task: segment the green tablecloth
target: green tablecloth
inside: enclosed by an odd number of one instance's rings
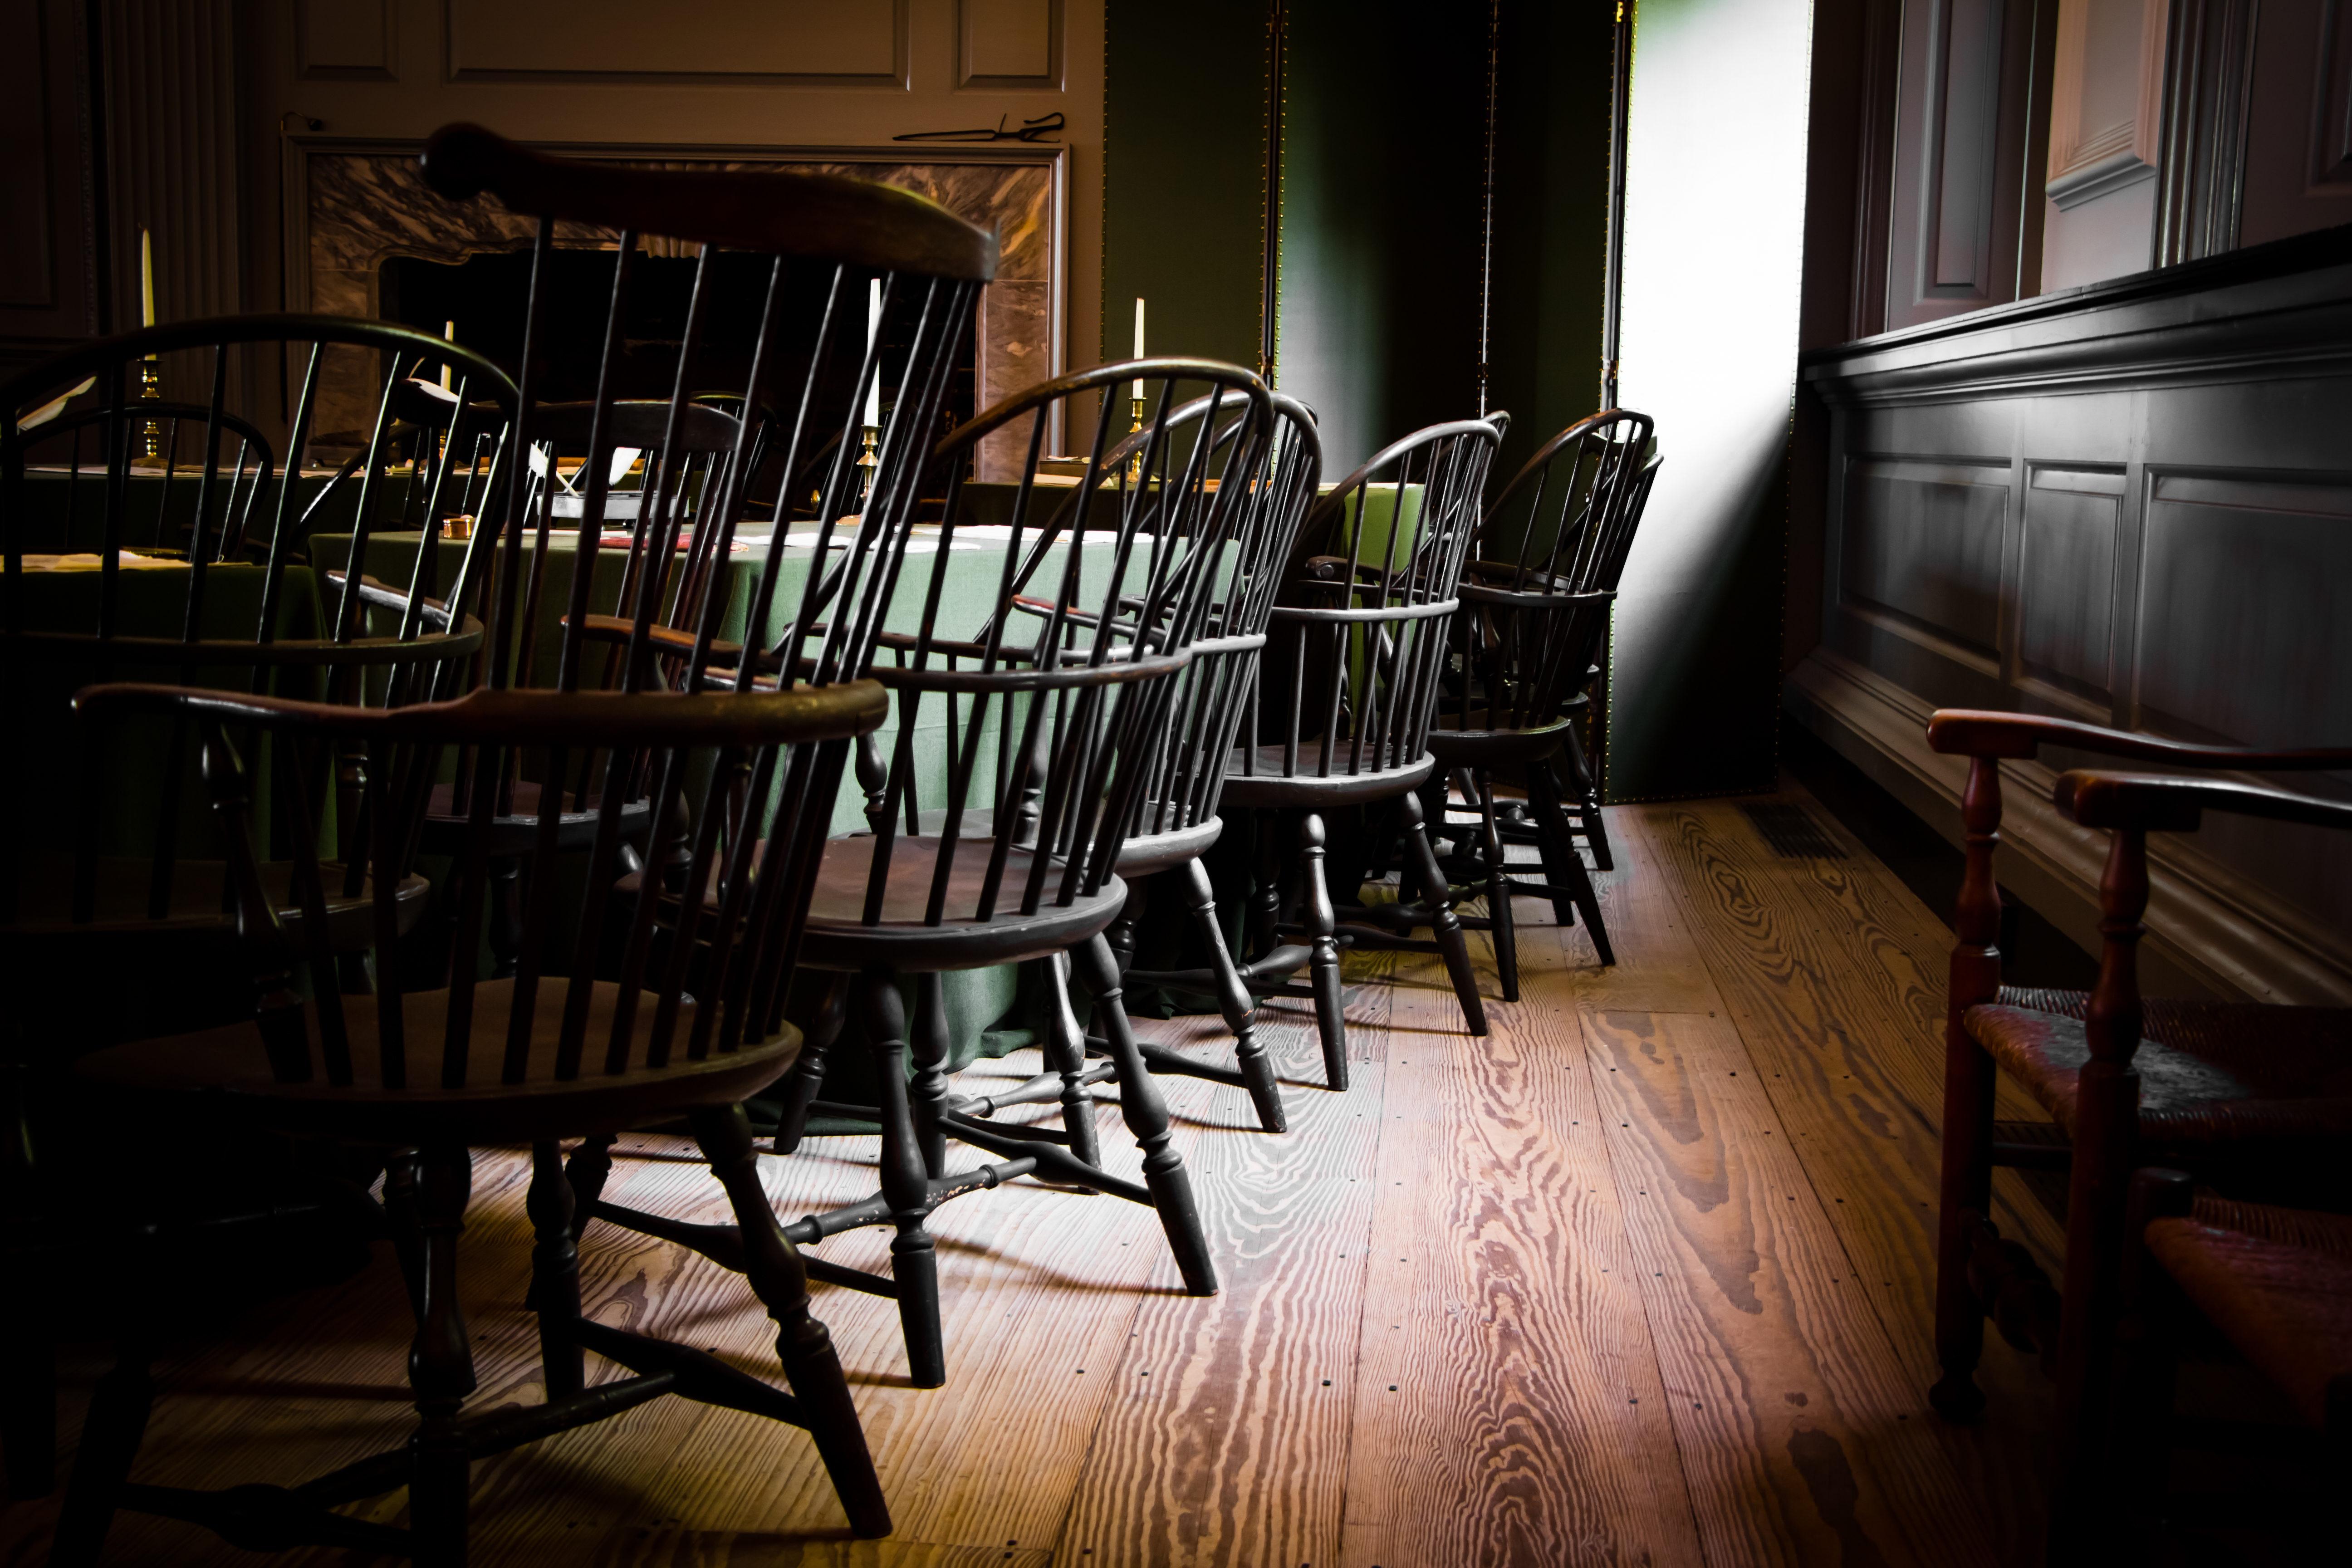
[[[165,756],[173,726],[162,719],[124,720],[97,755],[84,760],[82,733],[69,705],[78,689],[97,682],[158,682],[239,690],[256,689],[254,666],[183,663],[150,647],[135,651],[95,642],[104,581],[98,570],[26,571],[18,587],[26,632],[89,635],[89,645],[32,644],[14,651],[0,686],[12,748],[53,781],[86,774],[68,794],[77,814],[88,813],[101,855],[152,854],[165,797],[166,774],[161,765],[130,765],[126,760]],[[177,564],[118,570],[114,626],[120,637],[178,639],[186,628],[191,570]],[[256,637],[267,571],[252,564],[216,564],[206,568],[198,634],[204,639],[240,643]],[[185,853],[216,858],[217,833],[198,773],[193,743],[182,745],[174,827]],[[283,641],[319,636],[319,604],[311,572],[294,567],[286,573],[274,635]],[[275,671],[261,689],[280,696],[317,699],[317,670]],[[266,810],[270,776],[264,752],[247,762],[252,782]]]
[[[30,467],[26,469],[24,516],[17,521],[24,550],[54,553],[95,551],[102,541],[106,477],[95,468],[70,475],[62,468]],[[184,548],[185,531],[202,481],[202,470],[181,468],[167,478],[161,470],[133,469],[125,478],[123,548]],[[361,489],[354,479],[346,482],[312,520],[312,531],[352,531]],[[396,471],[378,482],[373,500],[379,522],[398,518],[404,509],[410,482],[407,474]],[[315,468],[294,476],[289,522],[297,522],[335,472]],[[268,539],[275,519],[279,486],[274,478],[255,505],[250,528],[254,538]],[[215,503],[214,527],[226,500],[227,475],[224,466]],[[452,497],[460,479],[452,479]]]

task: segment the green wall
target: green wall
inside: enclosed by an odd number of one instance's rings
[[[1256,368],[1260,352],[1266,47],[1265,7],[1253,0],[1171,7],[1115,0],[1108,5],[1103,320],[1076,326],[1081,335],[1097,335],[1104,360],[1130,357],[1134,298],[1148,300],[1148,348],[1151,353],[1202,355]]]
[[[1475,0],[1291,0],[1287,5],[1277,384],[1318,408],[1333,477],[1412,428],[1477,412],[1478,306],[1489,7]],[[1256,0],[1175,8],[1110,0],[1108,24],[1104,357],[1129,353],[1133,298],[1150,300],[1149,347],[1256,363],[1259,350],[1267,6]],[[1511,469],[1541,439],[1597,404],[1611,4],[1507,0],[1503,8],[1490,406],[1510,408],[1517,423],[1503,461]]]

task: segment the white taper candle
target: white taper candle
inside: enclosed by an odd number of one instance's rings
[[[1133,357],[1139,360],[1146,355],[1146,300],[1141,297],[1137,297],[1135,302]],[[1132,397],[1139,402],[1145,395],[1144,381],[1139,377],[1133,384]]]
[[[868,389],[864,422],[866,426],[879,428],[879,397],[881,378],[877,346],[883,310],[881,279],[870,279],[868,332],[867,346],[869,358],[875,361],[873,377]]]

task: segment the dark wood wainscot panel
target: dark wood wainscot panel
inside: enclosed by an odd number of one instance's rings
[[[1830,494],[1820,644],[1788,680],[1790,710],[1954,836],[1959,771],[1926,750],[1920,726],[1935,706],[1987,706],[2049,712],[2190,740],[2271,747],[2352,743],[2352,467],[2342,436],[2352,424],[2352,228],[2333,229],[1885,334],[1807,356],[1804,376],[1831,409]],[[2165,842],[2151,956],[2173,989],[2284,1001],[2352,1001],[2352,854],[2320,834],[2218,817],[2198,834]],[[2080,937],[2092,936],[2102,845],[2048,807],[2055,755],[2012,770],[2004,880]],[[2303,775],[2294,787],[2352,797],[2352,780]]]

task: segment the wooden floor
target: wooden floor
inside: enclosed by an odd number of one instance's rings
[[[1226,1565],[1260,1568],[1453,1568],[1569,1564],[2008,1564],[2037,1562],[2047,1395],[2021,1356],[1990,1346],[1984,1425],[1949,1428],[1926,1408],[1942,982],[1949,934],[1852,836],[1791,783],[1780,798],[1808,809],[1844,855],[1782,858],[1734,800],[1612,808],[1619,868],[1599,879],[1619,963],[1601,970],[1581,929],[1556,931],[1543,905],[1521,902],[1522,1001],[1502,1005],[1487,969],[1489,1037],[1466,1037],[1433,960],[1350,959],[1351,1089],[1314,1089],[1311,1020],[1269,1006],[1265,1033],[1295,1075],[1287,1136],[1255,1133],[1240,1091],[1181,1079],[1169,1087],[1225,1286],[1213,1300],[1182,1296],[1148,1210],[1024,1184],[960,1201],[940,1217],[950,1384],[908,1389],[890,1302],[822,1289],[898,1526],[890,1541],[853,1543],[804,1437],[745,1416],[670,1400],[477,1468],[478,1564]],[[182,1486],[299,1479],[400,1440],[407,1315],[388,1259],[347,1284],[247,1310],[220,1338],[175,1348],[137,1477]],[[596,1227],[583,1250],[589,1310],[603,1321],[666,1332],[772,1375],[766,1325],[740,1281],[674,1248]],[[528,1247],[517,1157],[478,1155],[466,1289],[486,1406],[537,1399],[533,1327],[521,1308]],[[630,1137],[614,1196],[686,1217],[719,1209],[709,1176],[667,1139]],[[830,1139],[763,1172],[787,1217],[866,1188],[858,1140]],[[110,1541],[112,1563],[253,1562],[191,1527],[125,1514]],[[0,1509],[0,1563],[43,1562],[54,1502]],[[2050,1256],[2057,1227],[2019,1185],[2000,1188],[2002,1228]],[[827,1257],[878,1265],[884,1233],[833,1240]],[[1182,1018],[1153,1032],[1213,1052],[1216,1032]],[[74,1359],[73,1419],[100,1358]],[[1106,1148],[1134,1158],[1106,1107]],[[361,1562],[326,1551],[277,1561]],[[399,1494],[368,1515],[396,1521]]]

